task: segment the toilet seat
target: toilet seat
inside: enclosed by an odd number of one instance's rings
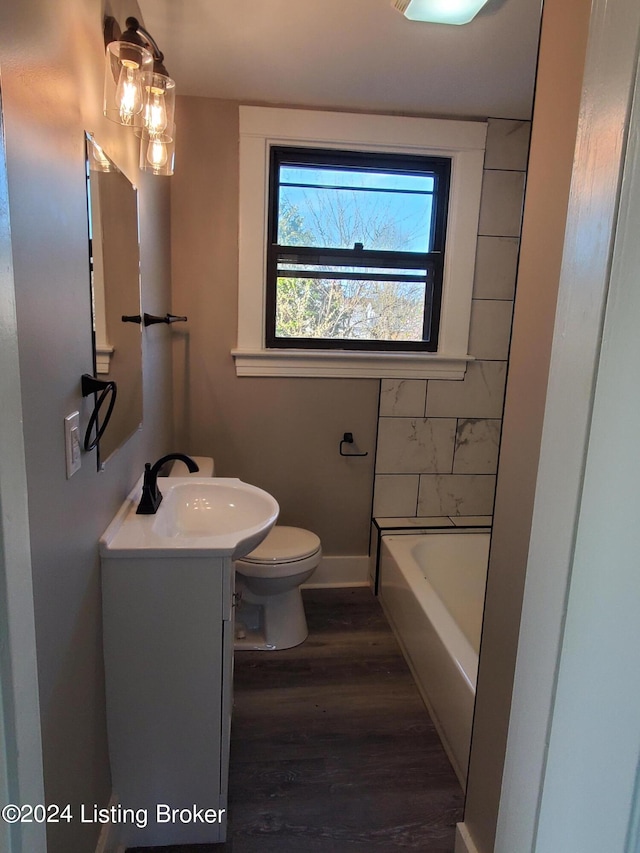
[[[276,525],[256,548],[242,559],[242,562],[255,563],[286,563],[298,561],[316,554],[320,547],[320,540],[317,535],[307,530],[293,527]]]
[[[295,527],[275,526],[259,546],[235,564],[239,574],[245,573],[252,576],[285,577],[304,572],[317,566],[321,555],[321,545],[319,537],[312,532]]]

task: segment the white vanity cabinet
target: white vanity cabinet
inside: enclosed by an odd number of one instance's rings
[[[226,839],[227,789],[232,689],[233,634],[232,625],[233,565],[230,556],[196,556],[177,553],[164,557],[142,551],[135,555],[102,549],[103,621],[108,733],[113,790],[119,809],[116,815],[119,840],[125,847],[222,842]]]
[[[261,542],[275,523],[280,509],[272,495],[234,478],[158,478],[156,485],[163,497],[153,514],[138,514],[142,481],[133,490],[99,541],[102,567],[104,651],[108,737],[114,800],[112,823],[117,824],[118,842],[126,847],[216,843],[226,840],[227,798],[233,662],[233,560],[246,555]]]

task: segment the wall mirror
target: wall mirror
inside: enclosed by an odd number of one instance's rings
[[[93,330],[94,374],[98,379],[116,383],[117,399],[109,422],[97,445],[98,469],[102,468],[109,458],[142,424],[142,353],[139,252],[139,231],[137,190],[105,153],[91,134],[86,133],[87,202],[89,226],[90,274]]]

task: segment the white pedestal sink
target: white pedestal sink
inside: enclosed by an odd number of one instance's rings
[[[155,515],[136,515],[139,489],[129,497],[100,541],[102,568],[104,647],[109,745],[114,793],[126,817],[119,822],[119,841],[126,846],[215,843],[226,839],[227,780],[232,688],[233,628],[232,624],[233,562],[256,547],[275,523],[280,508],[268,493],[233,478],[158,478],[163,499]]]

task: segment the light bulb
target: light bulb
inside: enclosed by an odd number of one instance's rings
[[[165,166],[168,158],[166,144],[159,139],[152,138],[149,143],[147,151],[147,160],[154,170],[158,170]]]
[[[140,69],[138,65],[129,61],[123,61],[121,70],[116,89],[116,101],[119,111],[121,123],[125,125],[130,125],[134,116],[142,110],[143,96]]]
[[[145,109],[145,113],[144,124],[150,136],[154,136],[163,132],[167,126],[167,113],[164,92],[162,89],[152,86],[150,89],[150,94]]]

